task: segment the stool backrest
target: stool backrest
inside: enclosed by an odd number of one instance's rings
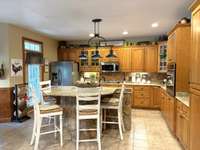
[[[125,87],[124,83],[123,83],[121,88],[119,100],[119,106],[118,104],[120,110],[121,108],[122,110],[123,103],[124,93]]]
[[[80,111],[84,111],[91,110],[97,111],[98,114],[100,114],[100,106],[101,92],[101,88],[99,87],[97,88],[77,88],[76,98],[77,100],[76,111],[77,109],[77,113],[78,115]]]

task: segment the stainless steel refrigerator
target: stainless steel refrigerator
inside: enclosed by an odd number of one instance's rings
[[[59,62],[54,62],[50,63],[50,77],[52,84],[52,85],[69,86],[74,85],[77,80],[79,80],[78,65],[79,64],[69,61],[57,61]]]

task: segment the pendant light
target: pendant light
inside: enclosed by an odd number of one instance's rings
[[[98,46],[96,46],[95,54],[92,56],[92,59],[95,60],[101,58],[100,54],[99,53]]]
[[[105,57],[110,58],[116,58],[117,57],[114,53],[112,47],[114,46],[111,46],[110,49],[109,54]]]
[[[100,56],[98,48],[100,47],[100,43],[103,42],[107,43],[106,42],[106,41],[104,37],[100,36],[99,29],[99,25],[102,20],[103,19],[93,19],[92,21],[94,24],[94,36],[88,40],[88,45],[96,48],[95,53],[92,57],[92,59],[98,59],[102,57]]]
[[[80,55],[79,58],[81,60],[87,60],[88,59],[85,53],[84,48],[82,49],[84,50],[82,50]]]

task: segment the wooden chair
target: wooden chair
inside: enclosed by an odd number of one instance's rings
[[[62,119],[63,111],[61,107],[57,105],[40,105],[35,93],[33,89],[30,89],[30,94],[34,104],[34,122],[32,136],[30,144],[33,145],[33,144],[35,140],[34,150],[37,150],[38,148],[40,135],[51,134],[49,133],[54,133],[55,137],[56,137],[56,133],[59,132],[60,134],[60,145],[63,146],[63,124]],[[41,124],[44,122],[42,122],[44,118],[48,118],[50,117],[54,117],[54,130],[45,132],[41,132],[41,128],[46,127],[47,127],[51,124]],[[60,122],[59,126],[61,127],[58,127],[56,121],[56,117],[59,117]]]
[[[98,149],[101,150],[100,129],[100,98],[101,100],[100,88],[77,88],[77,92],[76,96],[77,100],[76,111],[76,126],[77,130],[76,143],[76,150],[80,149],[79,148],[79,143],[82,142],[97,142],[98,144]],[[82,120],[97,120],[97,124],[96,128],[92,128],[82,129],[80,127],[80,121],[84,121]],[[97,137],[94,139],[80,139],[80,132],[83,131],[96,131],[96,133]]]
[[[52,90],[51,89],[51,80],[47,80],[49,81],[42,81],[40,82],[40,86],[42,93],[44,97],[44,101],[42,102],[45,106],[46,105],[56,104],[56,98],[49,96],[47,96],[43,93],[46,91]]]
[[[101,116],[104,116],[101,120],[102,125],[104,125],[104,128],[106,124],[117,124],[119,129],[120,137],[121,140],[123,140],[123,135],[122,130],[125,131],[125,129],[123,119],[123,109],[122,111],[123,102],[124,92],[125,88],[123,83],[122,86],[120,94],[120,97],[118,98],[103,99],[101,105],[101,113],[102,115],[104,110],[104,115]],[[116,110],[117,112],[117,116],[107,116],[106,114],[106,110]],[[107,121],[107,118],[111,119],[115,119],[118,121]]]

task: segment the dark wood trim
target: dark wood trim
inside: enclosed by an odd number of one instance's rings
[[[43,42],[39,41],[24,37],[22,37],[22,52],[23,66],[23,83],[27,82],[25,81],[26,73],[25,66],[26,68],[25,59],[25,55],[26,51],[24,46],[24,42],[27,41],[29,41],[35,43],[41,44],[42,53],[41,51],[42,55],[44,55],[44,49]],[[42,65],[42,80],[44,80],[44,70],[45,68],[44,67],[46,66]]]
[[[11,87],[9,88],[0,88],[0,98],[1,96],[0,101],[0,123],[3,122],[10,122],[12,117],[13,109],[13,88]]]

